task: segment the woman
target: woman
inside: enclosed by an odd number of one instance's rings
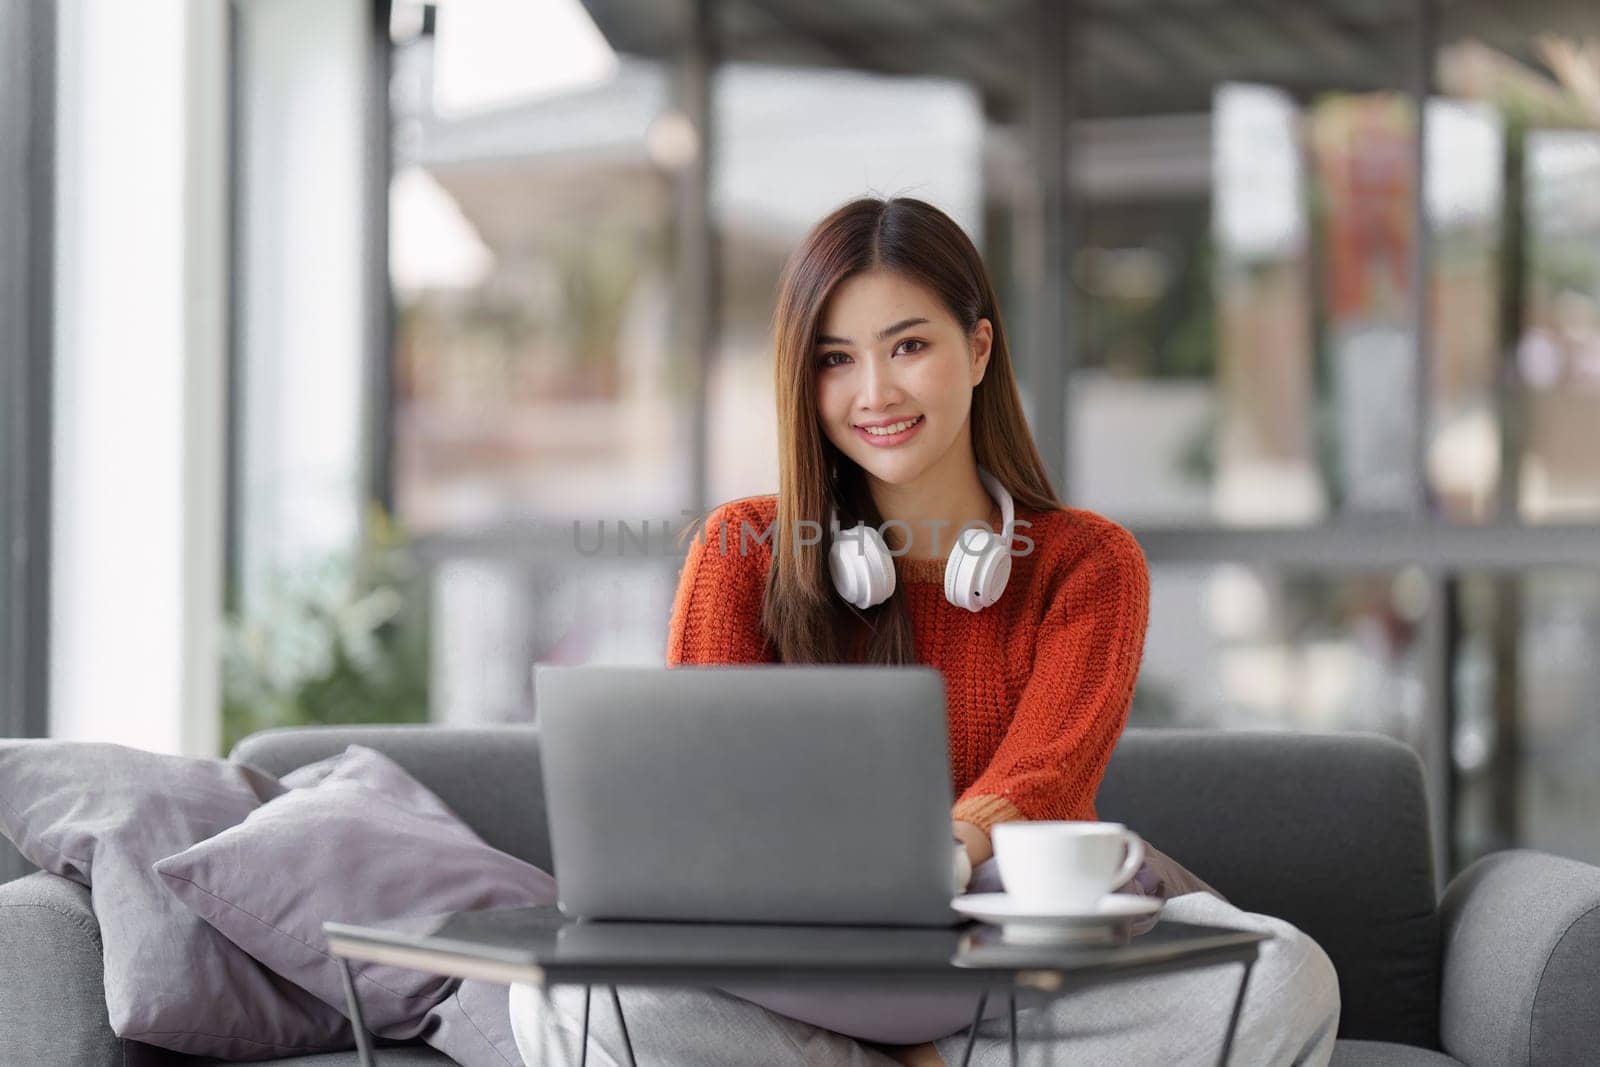
[[[972,873],[971,889],[999,889],[989,830],[1004,820],[1095,820],[1094,796],[1128,714],[1148,618],[1148,577],[1142,552],[1127,530],[1098,515],[1057,502],[1025,422],[992,286],[971,240],[944,213],[919,200],[865,198],[848,203],[817,224],[790,259],[781,278],[775,320],[779,493],[729,502],[714,510],[688,554],[674,603],[667,664],[930,664],[945,675],[953,788],[952,831]],[[975,997],[899,990],[624,990],[619,991],[640,1063],[937,1064],[960,1061]],[[1334,971],[1320,947],[1285,921],[1241,911],[1155,849],[1126,891],[1162,896],[1164,917],[1270,931],[1250,983],[1235,1045],[1235,1063],[1327,1064],[1340,1009]],[[1037,1004],[1018,999],[1019,1033],[1052,1032],[1078,1062],[1148,1064],[1214,1062],[1237,985],[1211,970],[1120,983]],[[986,595],[959,588],[956,557],[981,548],[983,529],[1014,535],[1009,578],[986,572]],[[538,991],[517,985],[510,999],[520,1048],[529,1064],[543,1064]],[[992,998],[972,1062],[1009,1062],[1004,998]],[[620,1031],[603,998],[591,1018],[591,1062],[626,1061]],[[863,552],[857,522],[880,532],[893,566],[878,571],[841,555]],[[582,990],[556,990],[556,1026],[570,1043],[581,1027]],[[1015,532],[1002,529],[1002,504],[1014,508]]]

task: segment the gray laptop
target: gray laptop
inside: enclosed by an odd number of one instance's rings
[[[928,666],[560,666],[535,666],[536,718],[560,910],[578,918],[946,926],[966,921],[948,905],[955,891],[944,677]]]

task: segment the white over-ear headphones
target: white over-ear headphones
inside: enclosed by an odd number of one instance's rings
[[[977,469],[981,482],[1002,510],[1002,531],[997,534],[983,528],[968,528],[958,536],[947,560],[944,585],[945,597],[951,604],[976,613],[998,601],[1011,575],[1011,548],[1015,519],[1011,494],[982,466]],[[830,508],[831,544],[829,554],[830,571],[835,588],[845,600],[861,610],[880,603],[894,593],[897,584],[894,558],[877,529],[860,522],[847,534],[841,535],[836,508]]]

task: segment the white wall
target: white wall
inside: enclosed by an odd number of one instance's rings
[[[214,754],[219,729],[215,635],[220,602],[225,264],[224,7],[209,0],[63,0],[59,9],[57,289],[50,693],[52,737],[112,741],[158,751]]]

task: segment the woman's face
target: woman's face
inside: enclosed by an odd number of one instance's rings
[[[812,358],[817,361],[817,408],[826,437],[845,455],[881,481],[902,486],[915,481],[961,445],[970,449],[969,417],[973,388],[981,381],[990,355],[992,325],[981,318],[969,337],[934,292],[899,274],[877,270],[851,276],[837,285],[824,306]],[[871,435],[866,428],[887,424],[901,432]],[[915,422],[908,428],[895,424]]]

